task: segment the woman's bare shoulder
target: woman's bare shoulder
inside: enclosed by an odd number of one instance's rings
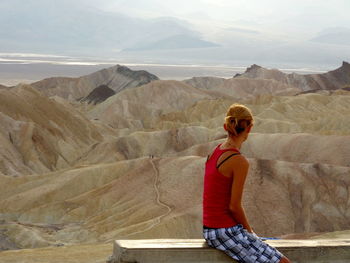
[[[211,158],[215,150],[215,148],[213,149],[212,150],[207,156],[207,161]]]
[[[233,165],[238,166],[249,167],[249,163],[247,159],[244,155],[240,154],[239,154],[234,157],[236,158],[231,158],[230,161]]]

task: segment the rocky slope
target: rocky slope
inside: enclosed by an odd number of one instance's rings
[[[133,71],[124,66],[117,65],[112,67],[104,69],[88,75],[77,78],[55,77],[42,80],[31,84],[32,86],[48,96],[54,96],[56,95],[71,100],[79,99],[85,97],[93,90],[99,86],[106,85],[117,93],[124,89],[136,87],[158,79],[158,77],[146,71]]]
[[[258,78],[254,79],[246,78],[239,78],[223,79],[212,77],[197,77],[188,80],[184,80],[185,83],[197,88],[208,90],[216,91],[236,98],[242,99],[246,99],[253,98],[260,95],[293,95],[301,92],[302,90],[295,86],[291,86],[285,83],[272,79],[268,79]]]
[[[349,124],[346,119],[349,117],[348,106],[350,102],[349,92],[343,95],[339,94],[307,94],[295,96],[262,96],[250,100],[242,101],[252,109],[255,119],[254,131],[261,133],[287,133],[304,132],[316,134],[337,134],[342,135],[349,134]],[[182,111],[175,111],[162,115],[156,127],[160,128],[165,127],[171,127],[177,125],[200,125],[209,128],[222,130],[222,117],[231,103],[236,102],[233,100],[203,100]]]
[[[189,88],[180,82],[159,81],[139,88],[123,92],[112,97],[88,111],[87,116],[91,119],[96,119],[117,129],[128,129],[133,131],[147,129],[169,129],[190,126],[203,126],[208,128],[222,131],[222,118],[230,104],[236,101],[242,101],[251,108],[255,116],[255,125],[254,129],[256,132],[273,133],[303,132],[321,134],[349,134],[350,127],[348,121],[349,115],[348,106],[350,102],[349,92],[344,91],[344,94],[333,93],[329,94],[303,94],[296,96],[258,96],[252,99],[238,100],[225,95],[221,96],[216,94],[208,93],[204,90]],[[162,107],[157,106],[158,102]]]
[[[206,157],[218,143],[222,142],[226,136],[222,126],[226,110],[233,102],[242,102],[251,108],[255,117],[253,132],[241,150],[250,162],[250,169],[244,196],[244,205],[251,223],[258,234],[267,236],[294,235],[337,231],[349,229],[348,212],[350,181],[350,125],[348,121],[350,112],[350,94],[347,90],[294,95],[298,89],[274,79],[253,79],[237,77],[230,79],[195,78],[185,82],[156,80],[141,86],[123,90],[95,105],[67,100],[59,96],[49,98],[31,86],[20,86],[7,90],[0,90],[0,190],[0,248],[5,249],[70,245],[84,243],[103,243],[119,238],[201,238],[201,202],[204,166]]]
[[[92,91],[84,98],[79,101],[83,102],[87,102],[89,104],[91,103],[95,105],[104,101],[111,96],[115,95],[115,91],[111,89],[106,85],[102,85],[100,86],[99,86]]]
[[[3,222],[0,228],[7,229],[6,233],[18,247],[39,247],[61,243],[68,244],[87,242],[104,242],[120,238],[201,238],[201,206],[202,188],[198,186],[203,184],[203,173],[205,158],[194,156],[184,156],[175,158],[143,158],[127,161],[77,168],[57,173],[19,178],[1,177],[1,187],[7,185],[6,190],[1,193],[0,210]],[[244,196],[244,205],[251,222],[257,232],[262,235],[279,235],[297,232],[324,232],[344,229],[348,228],[348,207],[349,167],[316,163],[305,163],[249,158],[251,167]],[[264,209],[272,206],[276,209]]]
[[[206,99],[213,99],[228,97],[220,93],[213,91],[207,91],[195,88],[178,81],[169,80],[159,80],[134,89],[128,89],[113,96],[95,107],[88,112],[87,116],[92,119],[97,119],[112,126],[114,128],[129,128],[134,130],[153,127],[153,123],[157,121],[160,116],[169,112],[183,110],[201,100]]]
[[[27,85],[23,85],[7,90],[0,90],[0,138],[2,147],[0,149],[1,160],[0,163],[0,174],[7,175],[20,175],[46,172],[71,166],[75,159],[87,150],[90,145],[103,139],[97,128],[78,111],[71,107],[62,104],[39,93],[38,91]]]
[[[293,73],[291,74],[286,74],[276,69],[266,69],[255,64],[248,68],[245,73],[244,73],[235,77],[239,78],[260,79],[272,79],[290,86],[302,89],[304,91],[321,89],[322,90],[331,90],[340,89],[345,86],[350,84],[350,64],[344,61],[341,67],[332,71],[322,74],[314,74],[302,75]]]
[[[226,79],[225,78],[213,77],[192,77],[194,78],[184,80],[185,83],[194,87],[201,89],[214,90],[212,89],[216,90],[223,85]]]

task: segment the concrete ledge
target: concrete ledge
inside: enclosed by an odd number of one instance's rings
[[[208,247],[204,239],[146,239],[144,240],[116,240],[114,243],[113,256],[107,261],[110,263],[156,263],[165,262],[169,263],[204,262],[215,262],[219,263],[228,262],[236,262],[222,252],[212,248]],[[295,263],[350,263],[350,240],[329,240],[323,239],[321,240],[271,240],[266,242],[280,251]]]

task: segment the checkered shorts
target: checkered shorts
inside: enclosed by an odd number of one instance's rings
[[[207,242],[209,246],[215,248],[224,252],[229,256],[239,262],[246,263],[278,263],[283,256],[279,251],[265,243],[260,239],[256,236],[250,233],[240,224],[232,227],[226,228],[209,229],[203,228],[203,235]]]

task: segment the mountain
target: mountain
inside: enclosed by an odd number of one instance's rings
[[[184,80],[184,82],[194,87],[203,89],[208,90],[214,91],[237,98],[242,99],[248,99],[253,98],[260,95],[292,95],[301,92],[301,89],[296,87],[290,86],[282,82],[271,79],[258,78],[254,79],[246,78],[236,78],[224,79],[212,77],[195,77],[195,78]]]
[[[80,100],[82,102],[92,103],[95,105],[104,101],[111,96],[115,95],[115,91],[111,89],[106,85],[100,85],[92,91],[90,92],[88,96]]]
[[[191,79],[187,79],[182,82],[186,82],[185,83],[197,88],[202,89],[210,90],[213,89],[217,89],[224,84],[225,80],[224,78],[214,77],[192,77]]]
[[[125,90],[111,97],[87,112],[87,116],[91,119],[97,119],[104,123],[109,125],[114,128],[121,129],[126,128],[134,130],[151,129],[163,115],[170,112],[183,110],[201,100],[208,99],[214,99],[227,97],[233,99],[233,98],[218,92],[198,89],[190,86],[180,81],[170,80],[158,80],[136,88]]]
[[[206,41],[194,36],[182,35],[175,35],[157,41],[155,42],[149,43],[145,45],[138,45],[132,48],[128,48],[123,50],[126,51],[150,50],[183,49],[205,48],[209,47],[213,47],[220,46],[216,44],[208,41]]]
[[[58,1],[29,0],[24,2],[20,0],[3,0],[0,6],[2,13],[0,19],[0,23],[9,25],[0,29],[2,37],[0,43],[4,50],[11,52],[24,52],[49,53],[75,55],[96,56],[100,55],[109,57],[120,50],[140,44],[151,43],[169,37],[179,35],[185,35],[193,37],[200,35],[197,31],[191,30],[189,26],[179,19],[165,17],[161,19],[143,19],[116,12],[107,12],[90,6],[87,1],[68,1],[66,0]]]
[[[347,111],[349,100],[349,91],[345,94],[304,94],[297,96],[261,96],[255,99],[246,101],[226,99],[224,100],[202,100],[184,110],[170,112],[166,114],[162,114],[158,121],[154,116],[154,127],[158,129],[165,129],[171,127],[195,126],[197,125],[218,131],[218,136],[226,137],[222,128],[222,117],[225,113],[227,108],[234,102],[240,101],[252,109],[255,116],[254,132],[261,133],[304,133],[328,135],[349,135],[350,124],[345,120],[350,117]],[[331,111],[327,106],[331,107]]]
[[[103,139],[97,127],[92,124],[83,114],[67,104],[62,104],[54,99],[50,99],[43,95],[35,89],[27,85],[21,85],[7,90],[0,90],[0,138],[2,147],[0,149],[1,162],[0,163],[0,175],[16,176],[40,173],[71,167],[76,159],[88,149],[90,145]]]
[[[202,188],[198,186],[203,184],[203,175],[205,158],[196,156],[181,156],[183,157],[141,158],[120,162],[87,166],[29,178],[7,178],[1,177],[0,184],[5,191],[0,192],[0,212],[7,228],[11,229],[11,233],[18,246],[37,247],[51,245],[59,243],[66,244],[90,242],[110,242],[115,239],[152,238],[200,238]],[[346,208],[347,196],[342,194],[350,184],[348,175],[350,167],[315,163],[293,162],[249,158],[250,172],[246,185],[244,204],[247,214],[259,235],[278,235],[297,232],[322,232],[346,229],[348,222],[346,216],[339,212]],[[267,206],[279,209],[262,209]],[[139,189],[136,194],[132,189]],[[33,235],[22,235],[30,232]]]
[[[60,246],[66,250],[75,247],[78,253],[86,254],[86,250],[80,246],[84,243],[102,244],[116,239],[165,238],[201,238],[202,220],[201,213],[204,165],[207,156],[226,136],[223,126],[226,110],[234,102],[244,103],[252,110],[254,117],[252,132],[240,150],[251,163],[242,200],[249,219],[257,234],[267,236],[309,236],[313,233],[340,231],[348,229],[349,216],[347,212],[350,164],[350,93],[345,89],[300,94],[301,89],[286,83],[288,74],[255,66],[241,76],[228,79],[200,77],[184,81],[156,80],[137,86],[139,74],[117,66],[82,78],[81,86],[52,87],[53,91],[50,97],[30,85],[21,85],[8,89],[0,89],[0,213],[0,249],[32,248],[33,257],[38,257],[39,247]],[[346,79],[347,64],[341,68],[323,75],[338,85]],[[59,92],[69,98],[79,88],[87,102],[65,99]],[[92,104],[101,99],[129,83],[133,83],[133,88],[123,88],[100,103]],[[86,87],[82,83],[93,83]]]
[[[281,34],[267,30],[269,26],[249,21],[235,20],[230,23],[218,24],[210,18],[195,19],[191,16],[153,18],[155,8],[159,14],[165,14],[160,1],[153,5],[138,1],[137,6],[126,1],[114,2],[112,8],[106,8],[106,0],[101,3],[80,0],[70,1],[65,0],[59,1],[29,0],[24,2],[20,0],[2,0],[0,4],[1,15],[0,23],[8,26],[0,28],[2,52],[21,53],[40,53],[93,58],[116,59],[130,62],[137,61],[151,61],[155,63],[180,64],[231,64],[235,61],[244,64],[256,63],[270,65],[287,65],[292,66],[299,65],[322,66],[326,68],[333,67],[339,60],[349,58],[350,52],[347,32],[326,36],[327,42],[341,43],[342,45],[325,43],[322,39],[317,42],[305,40],[305,35],[295,36],[295,21],[307,21],[308,16],[293,18],[287,23],[288,34],[285,27],[281,26],[281,21],[270,24],[273,29],[277,25]],[[293,38],[285,38],[285,34],[293,35]],[[172,10],[168,10],[168,14],[176,15]],[[131,48],[136,51],[125,51]],[[135,13],[135,9],[143,14]]]
[[[92,147],[90,151],[79,159],[76,165],[97,164],[102,162],[105,163],[112,163],[118,161],[141,158],[152,155],[158,157],[170,156],[177,155],[194,146],[203,144],[216,139],[217,132],[214,130],[198,126],[190,126],[186,127],[166,129],[157,131],[140,131],[116,138],[106,140],[102,143],[97,144]]]
[[[293,87],[302,89],[304,91],[321,89],[322,90],[331,90],[340,89],[345,86],[350,84],[350,64],[344,61],[341,67],[332,71],[326,73],[320,74],[311,74],[301,75],[296,73],[288,74],[282,72],[276,69],[267,69],[262,67],[255,64],[248,68],[243,74],[236,76],[236,78],[264,79],[272,79],[285,84]]]
[[[77,78],[55,77],[42,80],[31,84],[31,86],[37,89],[44,94],[48,96],[59,96],[71,100],[77,100],[85,97],[96,88],[102,85],[106,85],[115,92],[117,93],[125,89],[137,87],[150,82],[154,80],[158,80],[158,77],[152,74],[142,70],[138,71],[134,71],[124,66],[117,65],[112,67],[104,69],[88,75]]]
[[[339,27],[335,27],[333,28],[329,28],[325,29],[319,33],[319,34],[309,41],[316,42],[329,44],[344,45],[350,45],[350,28]]]

